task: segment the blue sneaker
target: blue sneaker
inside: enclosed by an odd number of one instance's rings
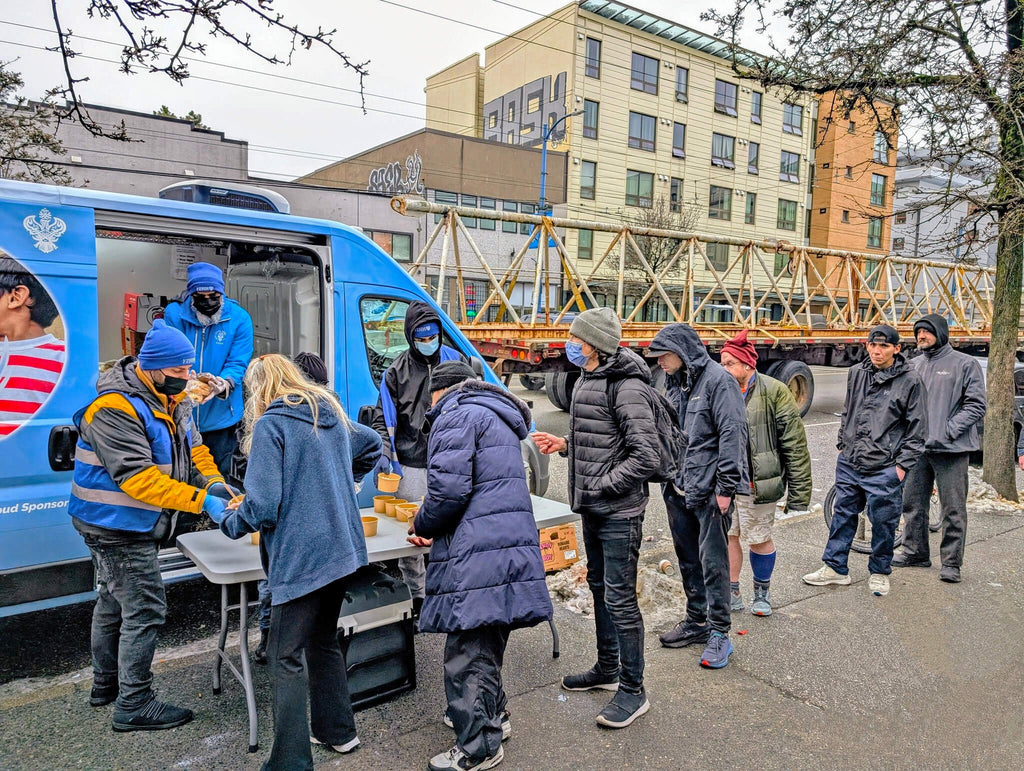
[[[702,655],[700,663],[702,667],[715,669],[724,668],[728,663],[729,657],[733,651],[733,646],[727,634],[716,631],[712,631],[708,643]]]

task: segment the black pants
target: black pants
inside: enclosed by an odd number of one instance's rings
[[[643,688],[644,654],[644,628],[636,593],[638,556],[642,534],[643,513],[637,516],[624,519],[611,519],[594,516],[584,516],[581,523],[587,557],[587,581],[594,599],[599,671],[612,676],[618,674],[620,690],[639,695]]]
[[[503,689],[501,669],[510,630],[507,626],[490,626],[471,630],[448,633],[444,653],[444,682],[447,701],[447,714],[451,718],[457,737],[457,746],[470,758],[478,761],[495,755],[500,747],[502,736],[501,717],[507,706],[507,699]]]
[[[348,576],[293,601],[273,606],[267,653],[273,685],[274,739],[271,754],[263,769],[282,771],[310,770],[314,769],[309,736],[313,736],[325,744],[341,745],[356,737],[354,715],[348,689],[345,660],[337,639],[337,625]],[[307,691],[309,698],[310,720],[307,720]]]
[[[713,630],[728,635],[731,625],[728,532],[731,525],[731,515],[722,513],[714,497],[694,508],[687,507],[684,498],[677,493],[671,485],[665,485],[664,495],[673,542],[679,564],[681,577],[687,600],[686,620],[702,624],[707,621]]]
[[[232,473],[232,458],[237,446],[237,424],[225,428],[202,432],[203,443],[209,450],[221,474],[226,478]]]
[[[942,515],[942,538],[940,548],[942,566],[961,567],[963,560],[967,522],[966,503],[968,484],[968,453],[941,453],[925,452],[904,480],[903,510],[904,522],[904,554],[912,561],[929,559],[929,512],[933,487],[937,485]]]

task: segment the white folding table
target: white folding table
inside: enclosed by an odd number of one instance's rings
[[[248,582],[265,579],[258,547],[247,537],[232,541],[218,529],[188,533],[177,537],[177,547],[210,582],[221,587],[221,612],[219,641],[213,674],[213,694],[221,692],[221,666],[224,662],[244,688],[249,720],[249,753],[258,750],[256,706],[248,644]],[[428,553],[429,549],[414,546],[407,541],[408,524],[375,512],[371,508],[361,509],[361,516],[376,516],[378,520],[378,534],[366,539],[369,563]],[[580,518],[565,504],[531,495],[537,529],[573,522]],[[225,651],[229,620],[229,612],[239,610],[240,654],[240,671]],[[550,626],[553,637],[553,656],[558,657],[559,644],[557,631],[552,620]],[[229,588],[238,585],[239,600],[237,605],[229,603]]]

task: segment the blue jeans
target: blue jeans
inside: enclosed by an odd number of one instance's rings
[[[588,564],[587,580],[594,599],[598,660],[597,668],[602,674],[614,675],[618,673],[620,690],[639,695],[643,688],[644,655],[644,627],[636,595],[637,569],[643,518],[642,514],[626,519],[612,519],[587,515],[582,517],[582,529]]]
[[[842,575],[848,575],[848,556],[857,528],[859,514],[865,510],[872,527],[871,555],[868,562],[870,574],[891,574],[891,563],[894,547],[894,537],[902,511],[903,484],[899,479],[894,466],[876,472],[864,473],[857,471],[841,453],[837,459],[835,488],[836,492],[829,538],[821,560]]]
[[[687,603],[686,619],[697,624],[708,622],[713,630],[726,634],[730,632],[731,624],[728,541],[728,534],[731,524],[731,516],[721,512],[714,497],[692,508],[688,508],[684,498],[670,485],[665,485],[664,495],[671,532]]]
[[[153,699],[151,667],[155,651],[158,631],[165,621],[166,600],[158,562],[158,543],[151,540],[132,540],[119,536],[112,531],[111,535],[82,534],[90,550],[95,571],[98,595],[92,618],[91,641],[94,684],[100,687],[118,685],[116,712],[133,713]]]

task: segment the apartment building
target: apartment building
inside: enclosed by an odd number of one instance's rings
[[[473,55],[426,80],[428,127],[470,134],[480,130],[484,139],[514,145],[539,146],[546,127],[553,127],[549,146],[569,155],[566,202],[569,217],[650,223],[651,211],[665,211],[665,226],[746,239],[807,243],[812,202],[811,185],[814,163],[831,163],[814,149],[816,103],[808,97],[774,94],[736,76],[724,41],[618,2],[584,0],[571,4],[485,48],[483,64]],[[567,246],[584,268],[602,256],[612,236],[585,231],[569,232]],[[736,246],[712,245],[709,256],[719,271],[737,254]],[[697,279],[711,282],[711,272],[698,270]],[[863,231],[866,241],[869,223],[850,223]]]

